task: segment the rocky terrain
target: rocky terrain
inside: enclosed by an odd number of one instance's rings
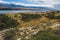
[[[0,40],[60,40],[60,11],[52,11],[48,12],[33,12],[19,13],[12,14],[14,13],[12,13],[0,14]]]

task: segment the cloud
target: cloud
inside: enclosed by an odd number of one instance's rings
[[[44,7],[42,6],[47,7],[55,7],[52,5],[45,4],[47,5],[43,4],[44,5],[36,4],[28,4],[22,3],[10,2],[16,5],[20,5],[27,6],[37,6],[37,7],[41,6]]]
[[[27,0],[28,2],[32,2],[37,5],[41,5],[49,7],[53,7],[53,4],[54,0],[49,1],[51,0]]]
[[[54,7],[55,4],[60,4],[60,0],[25,0],[28,2],[33,2],[33,4],[29,4],[23,3],[18,2],[20,3],[16,2],[9,2],[1,0],[0,1],[0,3],[12,4],[18,5],[29,6],[36,6],[40,7],[38,6],[49,7]]]
[[[25,1],[32,3],[30,4],[26,3],[28,4],[24,3],[20,2],[22,3],[18,2],[20,3],[17,2],[9,2],[2,0],[0,0],[0,3],[9,4],[21,5],[26,6],[31,6],[44,7],[48,7],[55,8],[60,10],[60,0],[27,0]],[[18,0],[18,1],[19,1],[20,0]],[[58,6],[58,4],[59,4],[59,5]]]
[[[10,3],[2,0],[0,0],[0,1],[0,3]]]
[[[56,3],[55,0],[25,0],[28,2],[32,2],[37,5],[47,6],[48,7],[55,7],[53,5]]]
[[[44,5],[36,4],[28,4],[22,3],[12,2],[0,1],[0,3],[2,3],[6,4],[4,3],[9,4],[13,4],[18,5],[29,6],[39,6],[37,7],[41,6],[48,7],[54,7],[52,5],[48,5],[50,6],[43,4]]]
[[[38,4],[60,4],[60,0],[27,0],[28,2],[32,2]]]
[[[28,2],[32,2],[36,4],[36,5],[40,5],[50,7],[56,8],[55,7],[54,5],[56,4],[60,4],[60,0],[27,0]],[[59,5],[59,7],[60,7],[60,6]]]
[[[47,3],[45,1],[41,0],[27,0],[28,2],[32,2],[36,4],[42,4]]]

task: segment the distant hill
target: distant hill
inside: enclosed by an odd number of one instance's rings
[[[20,5],[10,4],[6,4],[0,3],[0,10],[30,10],[41,11],[49,11],[56,10],[56,9],[48,7],[44,7],[38,6],[40,7],[32,6],[26,6]]]
[[[25,7],[21,5],[9,4],[0,3],[0,7],[3,7],[1,6],[6,7]]]

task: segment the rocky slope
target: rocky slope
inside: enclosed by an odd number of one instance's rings
[[[60,11],[53,11],[53,12],[26,12],[26,13],[16,13],[16,14],[10,13],[9,14],[7,13],[5,15],[11,19],[14,19],[15,21],[19,23],[16,27],[13,27],[14,28],[14,30],[9,30],[9,31],[4,32],[4,35],[3,35],[3,40],[41,40],[41,39],[38,39],[39,37],[41,37],[41,36],[39,36],[40,35],[40,31],[41,33],[45,33],[48,32],[48,34],[53,33],[53,35],[51,34],[52,36],[51,36],[52,39],[51,40],[54,40],[55,38],[52,38],[52,37],[54,37],[54,36],[57,37],[58,35],[60,35],[60,32],[59,29],[60,29]],[[44,37],[43,35],[44,35],[48,37],[47,35],[44,34],[42,35],[42,40]],[[57,40],[60,40],[59,38],[56,38]],[[34,35],[38,35],[37,37],[36,36],[34,37]],[[45,38],[50,40],[49,38]],[[6,30],[7,28],[3,29]],[[57,35],[57,36],[55,36],[55,35]],[[7,26],[9,23],[8,23]],[[2,18],[0,20],[2,19]],[[36,37],[36,39],[35,38]],[[33,38],[31,39],[31,38]],[[4,15],[4,14],[3,15]],[[7,21],[6,21],[7,22]],[[12,22],[11,23],[12,23]],[[13,25],[13,24],[12,24]],[[3,31],[3,30],[2,30]],[[58,30],[58,31],[57,31]],[[56,33],[56,34],[55,34]],[[50,36],[50,35],[49,35]],[[53,36],[54,35],[54,36]],[[60,37],[60,36],[59,37]],[[2,39],[1,40],[2,40]]]

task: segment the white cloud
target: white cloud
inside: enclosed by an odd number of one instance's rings
[[[9,4],[11,2],[2,1],[0,0],[0,3],[8,3]]]
[[[60,0],[27,0],[28,2],[32,2],[36,4],[36,5],[40,5],[50,7],[54,7],[52,8],[56,7],[54,5],[56,4],[60,4]]]
[[[10,2],[16,5],[20,5],[27,6],[39,6],[50,7],[55,7],[52,5],[45,4],[47,5],[43,4],[44,5],[36,4],[28,4],[22,3]]]
[[[54,7],[55,4],[60,4],[60,0],[58,3],[58,0],[26,0],[29,2],[33,2],[35,4],[28,4],[22,3],[12,2],[8,2],[0,0],[0,3],[4,3],[11,4],[19,5],[28,6],[38,6],[49,7]]]
[[[55,7],[52,5],[45,5],[33,4],[26,4],[20,3],[16,3],[16,5],[20,5],[29,6],[40,6],[44,7],[42,6],[47,7]]]
[[[41,6],[48,7],[53,7],[53,5],[49,5],[49,6],[48,5],[44,5],[43,3],[43,5],[37,4],[28,4],[22,3],[12,2],[0,1],[0,3],[2,3],[6,4],[4,3],[9,4],[13,4],[18,5],[29,6]]]
[[[55,7],[53,5],[56,3],[55,0],[27,0],[27,2],[32,2],[37,5],[40,5],[50,7]]]
[[[47,3],[45,1],[41,0],[27,0],[28,2],[32,2],[36,4],[40,4]]]
[[[60,0],[27,0],[28,2],[32,2],[38,4],[60,4]]]

